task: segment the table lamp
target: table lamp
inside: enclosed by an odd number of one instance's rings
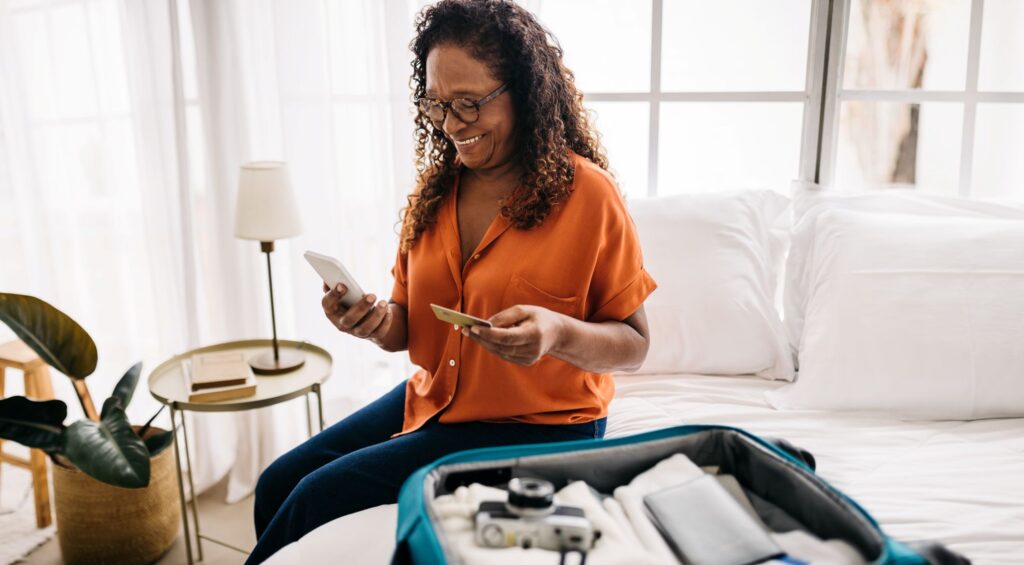
[[[242,239],[260,241],[261,251],[266,254],[273,336],[273,351],[254,355],[248,362],[257,374],[281,374],[300,368],[304,363],[305,357],[301,352],[290,350],[280,351],[277,338],[270,252],[274,251],[274,241],[295,236],[301,233],[301,224],[294,194],[291,185],[286,164],[278,161],[258,161],[242,164],[240,173],[235,222],[235,237]]]

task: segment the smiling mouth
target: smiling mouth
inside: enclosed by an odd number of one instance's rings
[[[466,147],[471,145],[475,143],[481,139],[485,134],[481,134],[464,140],[457,140],[453,138],[453,142],[459,147]]]

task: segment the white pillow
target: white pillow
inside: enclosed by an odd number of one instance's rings
[[[1024,207],[929,194],[911,189],[890,189],[867,192],[843,192],[836,190],[822,190],[817,184],[795,181],[792,186],[794,191],[792,204],[793,226],[784,277],[784,320],[787,334],[794,356],[798,355],[808,294],[807,289],[808,268],[807,257],[810,248],[814,241],[818,215],[828,210],[840,209],[876,213],[896,213],[945,217],[958,217],[1024,219]]]
[[[646,267],[658,284],[658,288],[645,302],[651,335],[651,345],[645,362],[637,373],[692,373],[730,375],[755,374],[766,378],[792,380],[793,366],[781,321],[773,303],[776,280],[784,249],[781,241],[773,235],[772,226],[788,205],[788,198],[769,190],[673,196],[629,201],[629,207],[638,229]]]
[[[884,412],[907,418],[949,419],[1024,416],[1024,221],[975,217],[865,213],[831,209],[815,214],[813,230],[817,231],[806,258],[806,310],[799,356],[800,372],[796,383],[767,394],[775,407]]]

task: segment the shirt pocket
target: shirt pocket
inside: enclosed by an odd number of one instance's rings
[[[558,296],[540,287],[518,274],[513,276],[506,290],[505,295],[502,301],[503,309],[518,305],[535,305],[580,319],[580,299],[576,296]]]

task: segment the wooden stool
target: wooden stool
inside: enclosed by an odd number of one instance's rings
[[[0,398],[4,397],[5,369],[9,367],[21,370],[24,376],[24,388],[27,397],[39,400],[54,399],[52,384],[48,366],[27,346],[20,339],[0,345]],[[31,470],[37,527],[42,528],[49,526],[52,522],[49,497],[47,456],[42,450],[32,449],[28,459],[2,453],[2,440],[0,440],[0,463],[8,463]]]

